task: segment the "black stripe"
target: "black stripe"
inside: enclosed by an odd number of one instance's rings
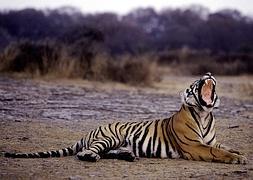
[[[122,134],[121,132],[122,132],[122,129],[127,127],[129,123],[127,123],[123,125],[119,129],[119,133]],[[119,123],[118,123],[117,126],[115,126],[115,128],[117,130],[117,127]],[[118,138],[119,138],[119,135],[118,135]],[[117,132],[117,131],[116,131]]]
[[[210,125],[210,120],[207,125],[205,126],[207,127],[202,126],[204,130]],[[208,117],[209,119],[210,113],[205,117],[204,121],[207,121]]]
[[[39,158],[40,157],[37,153],[33,153],[33,155],[35,158]],[[49,154],[49,158],[50,156],[49,152],[47,152],[47,153]]]
[[[80,141],[81,143],[81,147],[84,147],[84,141],[83,137]]]
[[[62,149],[63,153],[63,156],[67,156],[67,151],[64,149]]]
[[[162,132],[164,140],[166,151],[166,153],[167,157],[171,158],[171,153],[169,147],[169,143],[167,139],[169,137],[166,137],[165,132],[166,134],[165,129],[167,126],[167,124],[164,124],[168,121],[163,121],[162,124]]]
[[[185,98],[184,102],[190,107],[193,107],[194,105],[187,102]]]
[[[213,120],[213,116],[212,115],[207,129],[207,130],[203,136],[204,138],[207,134],[208,135],[209,132],[212,126]]]
[[[98,141],[95,143],[101,144],[103,146],[104,150],[108,149],[108,143],[105,141]]]
[[[201,161],[205,161],[204,158],[203,159],[200,155],[199,158]]]
[[[200,115],[198,114],[194,108],[191,109],[193,109],[193,113],[199,118],[197,119],[200,119]]]
[[[105,135],[101,127],[99,127],[100,132],[101,134],[104,138],[103,142],[107,143],[106,144],[105,150],[107,147],[111,147],[112,145],[112,143],[111,138]],[[102,141],[102,140],[101,139],[101,141]]]
[[[86,136],[86,140],[89,140],[87,141],[87,145],[91,144],[90,143],[91,137],[93,133],[94,135],[94,131],[96,130],[94,130],[90,132],[88,136],[88,139],[87,138]],[[93,138],[94,138],[94,137],[93,136]]]
[[[136,124],[132,126],[132,129],[130,129],[131,131],[130,130],[128,134],[130,135],[133,134],[133,133],[139,125],[140,124]]]
[[[69,146],[67,149],[69,153],[70,156],[73,155],[73,151]]]
[[[139,142],[138,147],[139,151],[139,155],[140,157],[144,157],[145,156],[145,152],[142,151],[142,147],[145,140],[149,131],[149,128],[152,123],[152,122],[145,127],[145,131],[140,141]]]
[[[173,118],[172,120],[171,123],[172,121],[171,130],[178,140],[183,144],[188,145],[188,144],[183,141],[179,138],[177,134],[174,130],[173,122]]]
[[[55,151],[51,151],[51,157],[57,157],[57,155]]]
[[[151,138],[150,136],[149,140],[146,152],[146,155],[149,159],[151,156]]]
[[[190,155],[192,157],[190,158],[194,159],[192,155],[191,155],[192,154],[184,150],[176,140],[175,138],[174,138],[176,136],[179,140],[180,142],[189,146],[188,144],[181,142],[182,141],[178,138],[177,134],[175,134],[174,130],[173,125],[173,117],[172,119],[172,123],[170,127],[170,133],[173,133],[176,135],[174,137],[173,135],[173,134],[171,134],[171,138],[173,138],[176,145],[177,147],[177,149],[178,153],[182,156],[180,157],[184,157],[186,156],[182,153],[186,153]]]
[[[215,156],[212,151],[213,147],[210,147],[210,152],[212,156],[214,156],[214,158],[217,158],[217,156]]]
[[[113,124],[109,124],[108,127],[111,134],[112,132],[113,136],[117,137],[116,136],[116,135],[113,131],[111,125]]]
[[[42,158],[46,158],[50,157],[50,155],[44,152],[38,152],[39,156]],[[29,158],[29,153],[28,156]]]
[[[133,147],[132,145],[134,153],[136,156],[137,154],[137,146],[136,148],[137,144],[136,145],[137,142],[136,141],[139,137],[141,133],[141,131],[139,131],[143,128],[142,127],[141,125],[136,131],[133,138]]]
[[[13,157],[16,158],[28,158],[28,155],[26,154],[14,154]]]
[[[100,130],[101,127],[97,128],[94,132],[91,140],[96,139],[98,137]]]
[[[168,133],[169,131],[169,135],[170,139],[169,137],[173,150],[178,152],[179,153],[181,157],[183,157],[183,153],[181,152],[184,152],[181,147],[177,142],[172,133],[171,128],[170,126],[172,125],[170,124],[169,129]],[[175,143],[172,143],[173,142]]]
[[[216,135],[214,134],[212,138],[210,138],[212,139],[208,141],[207,143],[209,146],[214,139],[215,139]]]
[[[186,126],[192,130],[192,131],[198,135],[198,138],[199,136],[202,140],[202,138],[196,130],[192,128],[189,124],[186,123]]]
[[[60,157],[61,156],[59,151],[56,151],[56,157]]]
[[[116,123],[115,128],[115,136],[119,141],[120,143],[120,137],[117,130],[118,128],[119,123],[120,122]],[[124,126],[123,124],[119,129],[119,133],[121,134],[122,129]],[[122,143],[118,144],[121,145],[121,144]],[[116,145],[116,142],[115,143]]]
[[[156,120],[155,123],[154,131],[153,138],[153,153],[155,150],[155,143],[157,136],[157,132],[159,120]]]
[[[35,158],[34,154],[30,153],[26,155],[29,157],[27,158]],[[39,156],[39,158],[44,158],[46,157]]]
[[[142,122],[139,123],[133,126],[132,131],[128,134],[133,134],[133,132],[137,129],[135,128],[140,128],[138,129],[143,128],[141,127],[145,124]]]
[[[217,94],[216,94],[213,105],[215,104],[218,99],[218,98]]]
[[[193,111],[194,111],[194,108],[190,107],[189,108],[190,112],[199,129],[201,133],[201,134],[203,138],[203,133],[202,133],[199,122],[196,117]]]
[[[96,144],[91,147],[92,148],[93,148],[97,150],[97,152],[100,152],[104,150],[99,146],[99,144]],[[100,144],[103,146],[103,148],[106,148],[102,145],[104,144]]]
[[[130,129],[131,129],[131,126],[129,125],[126,130],[126,135],[124,136],[128,137]],[[128,142],[131,147],[131,141],[129,140]]]
[[[195,159],[190,152],[184,150],[180,146],[180,150],[183,151],[181,152],[181,156],[185,158],[186,156],[184,154],[189,154],[191,156],[191,159],[193,159],[193,160]],[[188,157],[187,157],[188,160]],[[184,152],[182,153],[182,152]],[[185,153],[183,154],[183,153]]]
[[[125,128],[129,126],[127,125],[130,123],[124,123],[126,124],[122,124],[119,129],[119,132],[120,136],[118,135],[117,130],[117,129],[115,129],[115,130],[117,134],[117,138],[116,136],[117,140],[118,138],[119,144],[117,144],[117,147],[125,147],[129,144],[126,144],[130,142],[128,141],[127,140],[127,133],[124,133],[124,136],[122,141],[121,139],[123,134],[122,130],[123,131],[122,129],[129,130]],[[115,126],[115,128],[118,128],[116,126]]]
[[[4,152],[4,157],[14,158],[15,154],[14,153],[10,153],[6,152],[5,154]]]
[[[172,140],[171,136],[172,137],[173,137],[171,133],[173,132],[166,131],[168,136],[169,142],[174,152],[176,149],[176,148],[173,143]],[[169,128],[171,124],[168,125],[169,121],[166,126],[167,129],[169,125]],[[173,116],[170,118],[170,122],[171,120]],[[168,133],[169,133],[169,134],[168,135]],[[170,152],[170,154],[171,154],[171,153]]]
[[[187,137],[187,136],[184,135],[185,138],[190,141],[201,143],[199,140],[192,139]]]
[[[113,136],[109,137],[111,142],[111,146],[109,147],[114,148],[112,147],[116,146],[116,138],[115,140],[116,136],[112,129],[111,128],[111,124],[108,125],[109,131],[112,135]]]
[[[129,132],[132,126],[130,125],[125,127],[127,128],[126,131],[126,136],[130,135],[129,134]]]
[[[156,157],[161,157],[161,141],[159,137],[158,140],[158,146],[156,152]]]
[[[79,150],[79,142],[77,142],[76,145],[76,150],[74,151],[79,152],[80,148]]]

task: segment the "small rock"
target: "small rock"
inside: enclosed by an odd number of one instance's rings
[[[74,175],[76,176],[71,176],[70,175],[69,180],[79,180],[83,179],[83,177],[79,175]]]
[[[29,139],[28,137],[24,137],[20,138],[17,139],[24,141],[25,141]]]
[[[232,125],[228,127],[228,129],[239,128],[239,125]]]
[[[245,170],[236,170],[238,171],[234,171],[231,173],[238,174],[246,174],[248,172]]]

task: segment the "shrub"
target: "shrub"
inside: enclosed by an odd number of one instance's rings
[[[0,70],[4,72],[23,72],[34,75],[35,74],[44,75],[48,73],[49,71],[53,69],[58,62],[59,58],[59,52],[56,46],[55,46],[51,43],[47,41],[39,43],[36,43],[28,41],[22,41],[14,43],[13,43],[8,46],[1,55],[0,58],[1,63],[0,66]]]
[[[124,83],[136,84],[140,84],[144,85],[146,84],[150,85],[152,82],[157,81],[159,80],[158,75],[159,71],[158,73],[157,65],[155,61],[148,60],[148,58],[145,58],[146,56],[142,57],[138,57],[135,59],[131,59],[123,60],[122,63],[121,68],[120,81]]]
[[[171,68],[172,73],[176,74],[193,75],[200,75],[207,72],[211,72],[217,75],[232,75],[249,74],[253,74],[253,54],[220,54],[218,53],[214,55],[207,51],[199,51],[187,49],[187,50],[184,49],[180,50],[176,50],[165,53],[160,55],[159,60],[160,64],[165,64]]]
[[[150,85],[155,81],[159,80],[159,76],[156,64],[154,60],[151,60],[152,56],[133,57],[121,56],[123,57],[113,58],[104,54],[92,52],[92,50],[87,51],[82,51],[82,54],[73,54],[73,46],[67,46],[63,44],[59,45],[54,42],[46,41],[41,42],[19,41],[21,42],[14,43],[8,46],[0,56],[0,72],[10,72],[8,73],[17,72],[24,73],[33,76],[45,76],[71,78],[80,78],[98,81],[115,81],[135,85]]]

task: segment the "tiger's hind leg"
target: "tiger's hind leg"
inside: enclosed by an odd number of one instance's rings
[[[130,150],[126,148],[120,147],[120,148],[115,150],[111,150],[108,152],[102,155],[102,158],[107,159],[116,159],[123,160],[127,161],[132,162],[136,160],[138,160],[138,159],[131,150]]]
[[[114,149],[113,145],[110,143],[105,139],[101,139],[99,140],[93,141],[93,142],[87,149],[83,148],[81,152],[77,153],[77,158],[80,160],[85,161],[96,162],[100,159],[101,159],[100,155],[102,155],[107,154],[105,153],[111,150],[109,149]],[[116,145],[118,145],[117,143]]]
[[[97,162],[100,158],[100,156],[96,153],[91,150],[87,149],[84,149],[84,150],[78,153],[77,152],[77,157],[79,160],[93,162]]]

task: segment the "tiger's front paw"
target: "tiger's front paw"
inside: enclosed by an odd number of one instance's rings
[[[231,163],[234,164],[247,164],[248,162],[246,157],[242,155],[235,155],[237,156],[233,156],[235,157],[233,158]]]
[[[100,156],[99,155],[95,153],[90,150],[85,150],[83,151],[78,153],[77,156],[78,159],[83,161],[96,162],[100,159]]]

